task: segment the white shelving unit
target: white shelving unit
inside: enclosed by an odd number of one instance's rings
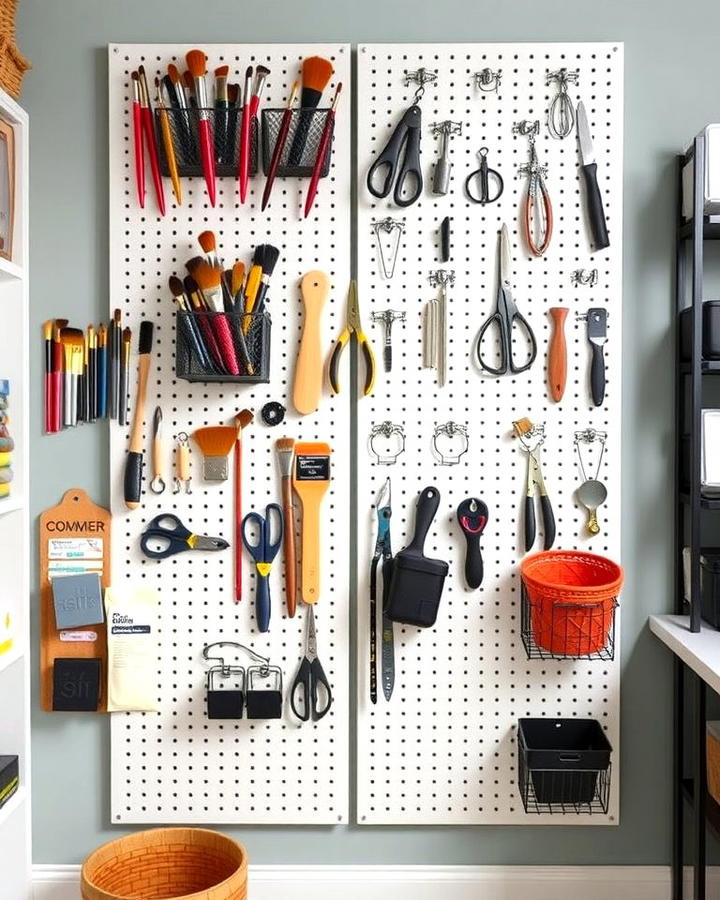
[[[0,859],[2,863],[1,895],[16,900],[29,900],[31,894],[30,777],[29,552],[29,393],[28,188],[28,115],[4,92],[0,90],[0,117],[15,127],[15,218],[13,262],[0,258],[0,308],[4,322],[0,334],[0,379],[10,380],[10,425],[15,444],[12,460],[14,478],[10,495],[0,501],[0,568],[3,572],[0,591],[0,645],[7,639],[6,624],[8,615],[12,644],[0,657],[0,755],[17,754],[20,760],[20,789],[0,810]]]

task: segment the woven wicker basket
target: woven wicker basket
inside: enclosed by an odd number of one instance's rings
[[[136,833],[110,842],[97,849],[84,862],[81,875],[81,893],[83,900],[199,900],[247,900],[247,856],[243,847],[223,834],[209,830],[189,828],[161,828]]]
[[[19,97],[25,72],[32,67],[30,62],[21,55],[11,36],[5,34],[0,39],[0,86],[15,99]]]
[[[15,34],[15,26],[16,14],[19,0],[0,0],[0,35],[13,38]]]

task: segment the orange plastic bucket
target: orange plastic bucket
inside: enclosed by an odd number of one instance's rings
[[[623,570],[619,565],[604,557],[580,551],[552,550],[532,555],[521,562],[520,571],[530,607],[530,622],[534,640],[539,647],[561,656],[585,656],[602,651],[607,644],[618,596],[623,582]]]

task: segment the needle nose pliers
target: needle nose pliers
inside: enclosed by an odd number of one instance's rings
[[[347,301],[345,326],[334,346],[330,360],[329,369],[329,381],[333,393],[338,394],[340,390],[338,374],[339,364],[343,349],[347,345],[354,334],[365,361],[366,375],[363,393],[366,397],[372,392],[375,382],[376,368],[375,358],[370,344],[363,330],[360,318],[359,305],[357,291],[357,283],[353,280],[350,285]]]

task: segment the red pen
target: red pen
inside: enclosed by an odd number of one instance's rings
[[[206,58],[204,52],[200,50],[191,50],[186,55],[186,61],[194,83],[196,100],[198,111],[198,133],[202,166],[211,206],[215,207],[216,197],[214,142],[210,124],[205,77],[206,71]]]
[[[131,74],[133,91],[133,101],[132,108],[135,167],[139,206],[144,209],[145,199],[145,177],[141,109],[141,92],[138,73],[134,70]]]
[[[239,183],[241,204],[245,202],[248,187],[251,152],[252,123],[258,112],[261,97],[267,77],[271,72],[267,67],[259,65],[255,71],[255,86],[250,97],[253,70],[251,66],[246,69],[244,102],[241,135],[239,167]]]
[[[327,156],[330,150],[330,143],[337,106],[342,88],[342,83],[338,83],[330,110],[328,112],[319,145],[312,174],[308,188],[304,213],[306,219],[312,208],[317,191],[320,177]]]
[[[150,103],[148,87],[144,68],[141,64],[138,69],[140,89],[140,101],[144,140],[147,148],[158,205],[162,215],[165,215],[165,203],[163,187],[159,164],[158,150],[156,141],[152,110]]]

